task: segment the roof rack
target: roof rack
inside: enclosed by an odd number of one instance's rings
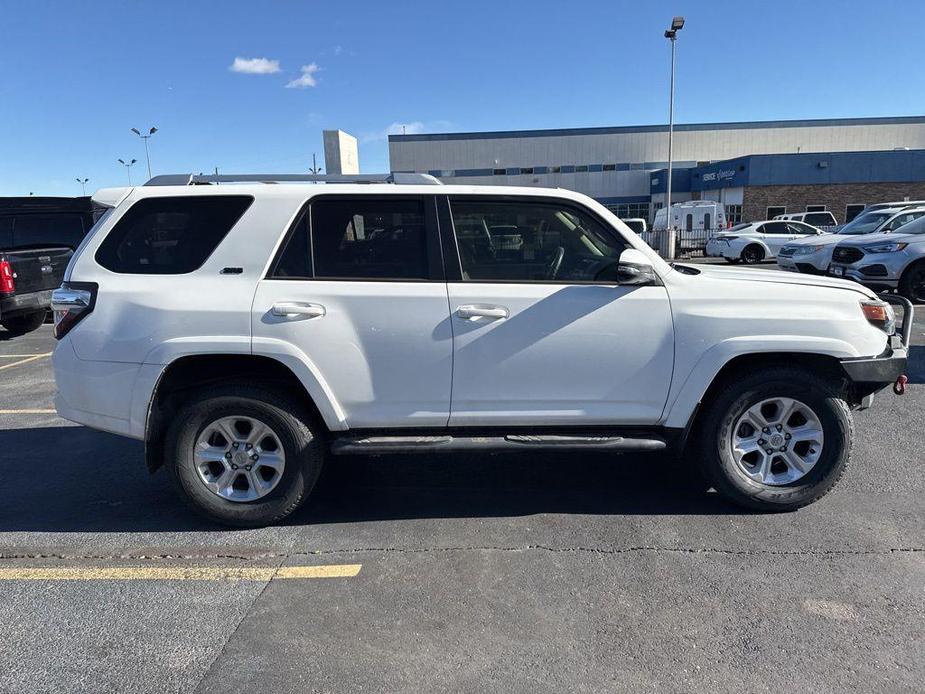
[[[367,184],[386,183],[408,185],[443,185],[440,181],[432,175],[420,173],[390,173],[388,174],[364,174],[346,175],[312,174],[171,174],[154,176],[143,185],[148,186],[175,186],[220,183],[263,183],[272,184],[284,182],[362,183]]]

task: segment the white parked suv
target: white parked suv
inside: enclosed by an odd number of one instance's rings
[[[770,220],[740,224],[725,232],[718,233],[707,241],[704,253],[709,257],[722,257],[731,263],[743,262],[747,264],[753,264],[767,260],[773,260],[785,245],[798,239],[814,238],[824,233],[820,230],[805,223],[796,221],[780,221]]]
[[[890,208],[879,207],[875,209],[863,212],[853,220],[835,232],[798,239],[786,244],[777,254],[777,262],[779,267],[784,270],[818,274],[824,274],[828,271],[834,249],[837,244],[861,235],[873,233],[887,233],[896,231],[913,220],[925,215],[925,206],[915,205]]]
[[[337,455],[467,451],[667,452],[702,471],[717,490],[739,504],[762,510],[792,510],[821,498],[845,472],[853,433],[851,409],[868,405],[874,392],[895,381],[905,368],[912,312],[909,308],[897,333],[892,306],[856,282],[795,274],[667,264],[602,205],[576,192],[535,188],[444,186],[423,175],[398,175],[322,185],[269,185],[260,181],[317,177],[221,176],[159,177],[143,188],[100,190],[95,201],[113,207],[76,251],[61,289],[54,294],[56,405],[61,416],[85,425],[146,441],[147,466],[168,469],[181,496],[195,509],[218,522],[251,527],[281,520],[308,499],[324,461],[336,464]]]
[[[803,222],[818,228],[823,227],[833,227],[837,226],[837,221],[832,212],[826,211],[810,211],[812,212],[790,213],[777,215],[773,217],[774,220],[795,221]]]

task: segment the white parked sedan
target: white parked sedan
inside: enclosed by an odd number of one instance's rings
[[[726,232],[719,233],[708,241],[705,248],[705,255],[712,257],[722,257],[733,264],[741,261],[751,265],[766,260],[773,260],[783,246],[792,241],[822,235],[822,231],[808,224],[795,221],[771,220],[739,224]]]

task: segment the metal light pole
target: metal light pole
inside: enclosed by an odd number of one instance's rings
[[[141,138],[144,142],[146,155],[147,170],[149,179],[152,177],[149,151],[148,144],[148,139],[159,130],[155,127],[151,127],[147,133],[143,134],[136,128],[131,128],[131,131]]]
[[[320,174],[324,170],[317,166],[316,157],[316,153],[312,153],[312,160],[313,164],[309,171],[311,174],[316,175]],[[314,182],[317,183],[317,181]]]
[[[74,179],[82,186],[82,195],[86,197],[86,192],[85,187],[86,183],[91,179],[87,178],[82,179],[78,177],[78,178]]]
[[[670,28],[663,35],[671,41],[671,57],[670,80],[668,142],[668,155],[666,201],[665,207],[666,211],[666,221],[668,233],[668,245],[666,249],[666,257],[674,260],[676,241],[675,237],[676,231],[672,225],[671,205],[672,171],[673,120],[673,108],[675,65],[675,45],[677,32],[684,27],[684,18],[680,16],[675,16],[672,21]]]
[[[134,165],[137,161],[136,159],[132,159],[128,162],[127,162],[120,158],[121,159],[116,160],[121,164],[126,167],[127,176],[128,180],[128,183],[131,188],[132,182],[130,169],[132,165]]]

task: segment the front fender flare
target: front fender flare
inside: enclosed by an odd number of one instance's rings
[[[699,404],[716,377],[728,363],[737,357],[748,355],[801,354],[825,356],[840,359],[862,356],[850,343],[835,338],[783,335],[760,335],[729,338],[714,345],[703,353],[686,375],[676,374],[678,385],[672,384],[662,423],[665,427],[686,428]]]

